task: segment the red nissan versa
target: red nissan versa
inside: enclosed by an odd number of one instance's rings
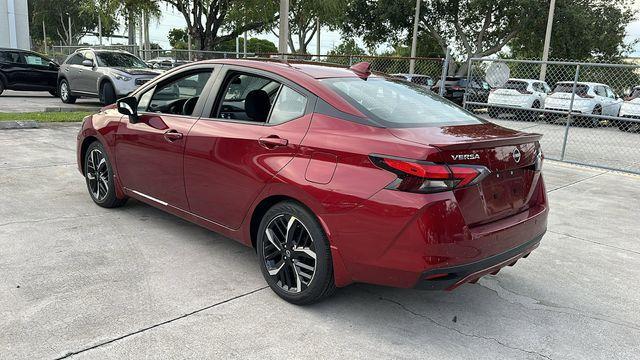
[[[540,135],[509,130],[480,119],[426,89],[406,81],[370,74],[368,63],[359,63],[348,69],[315,65],[243,60],[222,60],[195,63],[176,68],[138,88],[133,94],[85,119],[77,143],[78,164],[94,203],[109,208],[123,205],[130,196],[255,248],[264,278],[275,293],[291,303],[304,304],[324,299],[340,287],[359,282],[407,288],[450,289],[513,264],[536,248],[546,230],[548,209],[541,169]]]

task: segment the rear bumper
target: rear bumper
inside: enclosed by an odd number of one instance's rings
[[[495,274],[502,268],[506,266],[513,266],[520,258],[526,258],[539,245],[544,233],[529,241],[507,251],[481,260],[466,264],[449,267],[438,268],[423,272],[421,278],[414,288],[426,290],[452,290],[465,283],[474,283],[481,277],[490,273]]]
[[[465,282],[470,282],[487,273],[492,272],[525,256],[535,248],[546,230],[548,210],[544,186],[541,176],[529,201],[529,207],[524,211],[483,224],[468,226],[453,192],[446,192],[424,195],[385,190],[381,191],[347,214],[333,215],[326,214],[322,216],[329,230],[331,241],[338,251],[349,279],[340,285],[345,285],[351,282],[359,282],[405,288],[416,288],[451,289]],[[427,275],[442,275],[438,285],[421,284]]]

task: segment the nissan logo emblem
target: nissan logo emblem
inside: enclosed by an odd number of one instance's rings
[[[515,148],[512,153],[513,158],[516,163],[519,163],[521,158],[521,154],[519,150],[516,148]]]

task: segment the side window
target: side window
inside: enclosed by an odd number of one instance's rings
[[[33,54],[25,54],[25,60],[28,65],[47,66],[49,62],[45,59],[37,55]]]
[[[191,116],[200,95],[211,75],[213,69],[208,69],[194,73],[192,72],[185,75],[180,75],[169,82],[156,86],[146,111],[152,112]]]
[[[151,89],[146,91],[143,95],[141,95],[138,101],[137,113],[138,112],[146,112],[148,108],[150,102],[155,90],[155,87]]]
[[[218,105],[212,117],[216,118],[233,119],[237,120],[259,122],[263,123],[267,121],[276,96],[280,87],[280,83],[271,79],[261,76],[236,72],[232,72],[227,75],[223,84],[224,89]]]
[[[543,87],[542,84],[543,83],[537,82],[533,84],[533,87],[534,91],[539,92],[545,92]]]
[[[84,57],[83,61],[84,60],[88,60],[92,61],[92,63],[96,64],[95,57],[92,51],[87,51],[83,53]]]
[[[17,52],[13,52],[9,51],[11,52],[6,52],[6,57],[8,62],[13,63],[24,63],[24,59],[22,55],[21,57],[21,54]]]
[[[608,87],[604,88],[606,89],[607,97],[614,99],[616,98],[615,93]]]
[[[269,121],[270,124],[279,124],[302,116],[305,112],[307,101],[306,97],[293,90],[286,86],[283,85],[274,105]]]
[[[83,59],[84,59],[83,55],[79,53],[75,53],[77,54],[74,54],[67,59],[65,63],[71,65],[77,65],[81,64]]]
[[[605,90],[604,87],[600,86],[595,86],[594,88],[594,92],[599,96],[606,97],[607,95]]]
[[[545,93],[549,94],[551,91],[551,89],[547,83],[545,83],[547,82],[543,83],[543,88]]]

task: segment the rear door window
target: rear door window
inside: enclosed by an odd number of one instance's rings
[[[294,90],[286,86],[282,86],[282,87],[273,106],[269,120],[269,124],[278,124],[295,119],[302,116],[305,112],[307,104],[307,98]]]
[[[26,54],[25,56],[25,60],[28,65],[43,66],[48,66],[49,61],[35,54]]]

